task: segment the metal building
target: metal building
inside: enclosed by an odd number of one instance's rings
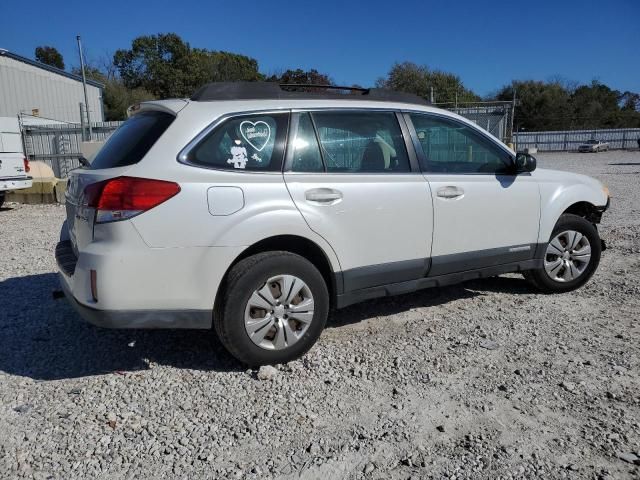
[[[80,102],[84,103],[84,96],[82,82],[82,78],[67,72],[12,53],[0,48],[0,117],[15,117],[20,113],[63,122],[80,123]],[[104,112],[102,94],[103,85],[97,82],[87,80],[87,92],[90,115],[92,122],[100,122],[104,120]]]

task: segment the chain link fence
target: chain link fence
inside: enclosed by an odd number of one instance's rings
[[[514,138],[515,148],[520,151],[527,149],[535,148],[539,151],[576,151],[580,145],[590,140],[599,140],[608,143],[610,149],[631,149],[640,148],[640,128],[630,128],[626,129],[602,129],[559,131],[520,132],[514,133]]]
[[[472,121],[505,143],[512,143],[513,115],[513,102],[509,101],[497,101],[495,102],[451,103],[435,103],[434,106],[451,111]]]
[[[66,178],[71,170],[80,166],[79,159],[82,155],[80,146],[83,141],[83,127],[78,124],[50,124],[46,125],[23,125],[22,129],[25,152],[30,161],[42,161],[51,167],[56,177],[61,178]],[[105,141],[122,122],[92,122],[92,141]]]

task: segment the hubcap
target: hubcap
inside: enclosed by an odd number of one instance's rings
[[[589,264],[591,256],[591,249],[589,241],[586,236],[577,231],[569,230],[560,233],[553,238],[549,243],[545,254],[544,267],[547,273],[552,280],[559,282],[568,282],[574,280],[583,274]]]
[[[266,282],[253,292],[246,305],[244,321],[246,331],[252,342],[262,348],[270,350],[279,350],[292,346],[304,335],[311,323],[314,312],[314,301],[311,291],[305,282],[293,275],[280,275],[269,278]]]

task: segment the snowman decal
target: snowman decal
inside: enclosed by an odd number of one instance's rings
[[[234,145],[230,149],[231,158],[227,160],[227,164],[233,164],[234,168],[239,169],[245,169],[248,161],[246,148],[242,146],[242,142],[239,140],[235,140]]]

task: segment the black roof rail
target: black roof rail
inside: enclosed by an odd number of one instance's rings
[[[202,86],[192,95],[191,100],[196,101],[252,100],[265,99],[331,99],[354,100],[370,100],[409,103],[428,105],[428,101],[418,95],[377,88],[350,87],[330,85],[285,83],[281,84],[274,82],[213,82]],[[337,93],[340,91],[347,91],[351,93]]]

